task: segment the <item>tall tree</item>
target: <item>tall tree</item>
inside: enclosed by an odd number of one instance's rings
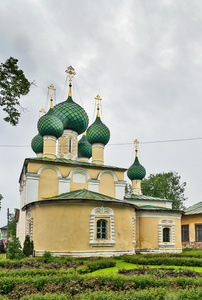
[[[19,121],[20,114],[19,110],[20,104],[19,100],[22,95],[26,95],[29,92],[31,84],[24,74],[22,70],[17,65],[18,60],[12,57],[11,57],[4,63],[0,63],[0,106],[2,106],[4,111],[7,113],[7,117],[3,119],[13,125],[17,125]]]
[[[9,232],[12,238],[15,238],[16,236],[16,228],[15,215],[13,214],[9,214],[9,219],[8,226]]]
[[[142,193],[145,195],[156,197],[164,198],[175,201],[173,203],[173,209],[183,209],[184,207],[184,202],[186,199],[184,193],[186,185],[185,181],[182,183],[180,182],[181,176],[179,176],[177,172],[171,172],[173,171],[166,173],[149,174],[151,175],[147,178],[142,180]]]
[[[0,210],[1,208],[1,201],[3,198],[3,197],[0,193]]]

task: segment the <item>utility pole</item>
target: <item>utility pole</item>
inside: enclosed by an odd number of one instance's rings
[[[10,236],[9,227],[9,208],[7,208],[7,221],[8,233],[7,238],[9,241]]]

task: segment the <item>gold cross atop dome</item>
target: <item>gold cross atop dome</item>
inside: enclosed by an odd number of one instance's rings
[[[46,111],[42,108],[39,112],[43,113],[42,114],[43,117],[44,113],[46,113]]]
[[[72,79],[73,75],[76,75],[75,69],[71,66],[69,66],[65,72],[68,74],[69,78],[69,95],[71,98],[71,91],[72,83]]]
[[[50,87],[47,88],[51,90],[50,99],[51,103],[50,108],[53,108],[53,103],[52,105],[53,99],[53,90],[56,90],[52,84],[51,83]]]
[[[138,148],[139,141],[137,139],[133,142],[137,145],[135,146],[136,150],[135,148],[136,156],[137,158],[138,154],[137,156]]]
[[[97,101],[97,116],[100,117],[99,111],[100,107],[100,101],[102,100],[98,94],[95,98]]]

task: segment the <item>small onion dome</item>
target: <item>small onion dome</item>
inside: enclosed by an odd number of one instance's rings
[[[61,120],[54,114],[53,109],[54,108],[50,108],[47,114],[41,117],[38,122],[38,130],[41,136],[50,135],[51,135],[57,138],[61,137],[63,133],[63,124]]]
[[[88,116],[84,109],[79,105],[73,101],[71,96],[69,96],[67,100],[58,104],[53,108],[54,110],[55,115],[62,121],[64,128],[65,129],[70,129],[77,132],[79,136],[79,134],[83,133],[86,129],[88,125]]]
[[[36,154],[39,153],[43,153],[43,137],[39,134],[35,136],[32,140],[31,145],[32,149]]]
[[[110,131],[106,125],[102,123],[102,122],[99,116],[97,116],[95,121],[87,130],[87,134],[86,132],[88,142],[91,144],[97,143],[101,143],[105,145],[109,142],[110,136]]]
[[[78,157],[82,157],[91,158],[92,156],[92,148],[91,144],[87,141],[86,135],[83,135],[81,139],[79,140],[78,145]]]
[[[145,177],[146,173],[146,171],[144,167],[140,164],[137,155],[135,159],[135,160],[131,167],[128,169],[127,174],[127,175],[131,181],[134,180],[141,180]]]

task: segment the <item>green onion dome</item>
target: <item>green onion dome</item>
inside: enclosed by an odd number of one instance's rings
[[[41,117],[38,122],[38,130],[41,136],[50,135],[51,135],[57,138],[61,137],[63,133],[63,124],[61,120],[54,114],[53,109],[54,108],[50,108],[47,114]]]
[[[137,155],[135,159],[135,160],[131,167],[128,169],[127,174],[127,175],[131,181],[134,180],[141,180],[145,177],[146,173],[146,171],[144,167],[140,164]]]
[[[36,154],[39,153],[43,153],[43,137],[39,134],[37,135],[32,139],[31,144],[32,149]]]
[[[86,135],[83,135],[81,139],[79,140],[78,145],[78,157],[82,157],[91,158],[92,156],[92,148],[91,144],[87,141]]]
[[[86,129],[88,125],[88,118],[87,114],[83,108],[79,105],[73,101],[71,96],[69,96],[67,100],[63,102],[58,104],[53,108],[54,110],[55,115],[62,121],[64,128],[65,129],[69,129],[75,131],[79,134],[83,133]]]
[[[105,145],[109,142],[110,136],[110,131],[106,125],[102,123],[102,122],[99,116],[97,116],[95,121],[87,130],[87,134],[86,132],[87,139],[90,144],[99,143],[101,143]]]

